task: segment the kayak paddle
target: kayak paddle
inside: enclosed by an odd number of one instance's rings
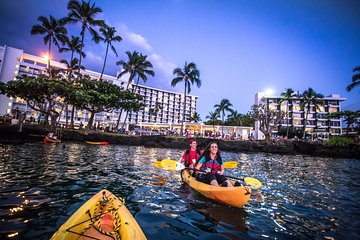
[[[166,159],[161,161],[161,167],[167,170],[181,170],[186,169],[198,171],[200,170],[194,169],[186,168],[183,164],[174,160]],[[258,179],[250,177],[240,178],[226,175],[222,175],[225,177],[243,181],[244,182],[251,186],[255,188],[260,188],[262,185],[261,181],[258,180]]]
[[[226,161],[228,162],[224,162],[224,168],[232,169],[237,167],[238,166],[238,162],[232,161]],[[175,162],[178,160],[167,159],[165,159],[160,162],[164,161]],[[160,164],[154,163],[154,166],[160,168],[162,168],[158,165]],[[171,163],[169,164],[173,164],[175,163]],[[174,170],[176,169],[171,169]]]

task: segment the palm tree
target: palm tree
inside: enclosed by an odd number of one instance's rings
[[[78,59],[74,60],[74,53],[78,53],[80,55],[85,58],[87,56],[86,55],[82,50],[80,39],[81,38],[71,35],[71,40],[67,41],[67,47],[64,47],[59,50],[61,52],[66,52],[71,51],[71,55],[70,62],[66,61],[67,60],[62,60],[63,62],[67,67],[67,69],[68,81],[72,83],[73,81],[70,79],[75,79],[72,73],[77,70],[79,74],[80,69],[84,70],[85,69],[83,66],[79,67],[79,61]],[[74,128],[74,120],[75,106],[72,106],[71,115],[70,128]],[[66,128],[68,124],[68,118],[67,120],[68,114],[68,108],[66,105]]]
[[[239,113],[235,110],[231,110],[229,116],[228,114],[228,119],[230,120],[229,122],[236,126],[242,126],[242,122],[243,114]]]
[[[174,69],[173,73],[176,77],[171,81],[171,87],[175,87],[179,82],[184,81],[185,85],[184,92],[183,113],[182,123],[181,128],[181,134],[183,134],[183,131],[185,119],[186,95],[190,93],[191,89],[190,83],[191,84],[197,83],[196,84],[198,88],[201,86],[200,73],[195,63],[191,62],[188,65],[186,61],[183,69],[179,68]]]
[[[190,120],[196,122],[194,123],[199,123],[197,122],[201,121],[201,118],[199,113],[195,112],[194,113],[193,115],[192,115]]]
[[[219,112],[216,111],[212,112],[210,110],[209,115],[206,116],[206,119],[210,119],[209,120],[213,126],[213,132],[215,135],[215,123],[218,119],[219,115]]]
[[[316,92],[311,88],[306,89],[301,96],[302,102],[300,106],[305,112],[304,124],[303,131],[303,137],[301,138],[305,139],[306,132],[306,128],[308,116],[309,112],[310,114],[311,105],[314,105],[314,108],[317,109],[322,101],[321,99],[324,97],[322,94]]]
[[[290,101],[294,96],[294,90],[292,88],[288,88],[283,92],[281,94],[282,100],[281,98],[279,102],[280,104],[285,101],[286,101],[287,106],[286,110],[287,126],[286,138],[288,138],[289,128],[289,105]]]
[[[232,111],[231,107],[233,106],[228,99],[222,99],[220,103],[221,104],[218,104],[214,105],[215,111],[217,111],[220,115],[221,113],[222,119],[222,133],[223,135],[223,130],[224,120],[225,112],[227,111],[231,112]]]
[[[135,92],[139,82],[140,77],[142,79],[144,83],[147,81],[147,75],[155,76],[153,75],[155,75],[154,71],[150,69],[154,66],[147,60],[147,56],[135,51],[134,50],[132,54],[130,51],[127,51],[126,54],[128,56],[128,60],[126,63],[123,59],[115,63],[121,66],[122,70],[119,74],[117,78],[121,78],[124,74],[128,74],[130,75],[128,81],[128,83],[126,89],[128,89],[130,84],[131,84],[136,76],[137,76],[137,81],[134,88],[133,87],[132,92]]]
[[[82,47],[83,49],[84,43],[85,31],[88,30],[96,43],[98,43],[101,39],[99,35],[93,27],[101,27],[105,26],[104,20],[95,19],[96,15],[102,12],[101,8],[95,6],[95,3],[91,5],[90,0],[87,2],[81,0],[81,4],[78,0],[71,0],[68,2],[67,9],[70,11],[66,20],[67,22],[72,23],[81,23],[81,33],[80,31],[81,39],[81,47],[80,52],[82,52]],[[80,66],[82,62],[82,56],[80,53],[79,62]],[[78,71],[80,74],[80,68]]]
[[[360,66],[358,66],[353,69],[354,75],[352,77],[352,83],[346,87],[347,91],[351,91],[354,87],[360,86]]]
[[[76,36],[71,35],[71,40],[67,41],[67,44],[66,42],[67,47],[63,47],[59,49],[59,53],[71,51],[71,55],[70,62],[72,62],[74,58],[74,53],[78,53],[79,54],[84,58],[86,57],[86,54],[85,53],[81,51],[81,45],[80,38]]]
[[[142,54],[135,51],[132,53],[128,51],[127,50],[126,54],[128,57],[128,61],[126,62],[123,60],[118,61],[116,64],[121,66],[123,70],[119,73],[118,78],[122,77],[125,74],[130,74],[127,85],[126,90],[129,88],[130,82],[131,84],[136,76],[137,76],[137,81],[135,85],[132,90],[132,93],[135,93],[140,79],[141,78],[145,84],[146,80],[147,82],[147,75],[155,76],[155,72],[149,68],[153,68],[153,65],[147,60],[147,56]],[[118,119],[117,123],[116,128],[118,128],[122,113],[122,108],[121,110]],[[124,127],[128,113],[127,111],[126,115],[125,120],[122,126],[122,128]]]
[[[104,38],[103,39],[106,44],[106,52],[104,60],[104,62],[102,70],[100,77],[100,80],[102,80],[102,78],[104,71],[106,63],[108,52],[109,46],[110,46],[112,51],[115,53],[116,57],[118,57],[118,55],[112,43],[114,42],[118,42],[122,41],[122,38],[119,36],[115,36],[116,31],[115,28],[115,27],[106,26],[100,28],[100,32],[101,32]]]
[[[70,80],[73,79],[74,79],[73,72],[74,72],[79,69],[79,68],[83,70],[85,69],[83,66],[79,66],[79,61],[77,58],[73,58],[70,62],[64,59],[59,61],[67,66],[66,67],[65,71],[68,77],[68,82],[73,85],[73,81]],[[74,118],[75,106],[72,106],[71,116],[70,127],[73,128],[74,124]],[[68,124],[68,106],[66,102],[65,106],[66,112],[66,121],[65,128],[67,128]]]
[[[67,41],[67,30],[64,26],[65,22],[64,19],[57,20],[51,15],[47,18],[43,16],[38,17],[37,21],[41,22],[41,25],[34,25],[31,30],[31,35],[42,34],[40,35],[45,35],[43,39],[46,46],[47,43],[48,45],[48,55],[47,59],[48,63],[48,72],[50,77],[52,77],[50,69],[51,68],[50,64],[51,48],[52,43],[53,43],[60,49],[59,41],[62,45]]]

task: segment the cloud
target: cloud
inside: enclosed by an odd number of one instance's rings
[[[122,24],[120,24],[120,26],[116,29],[119,29],[119,32],[122,37],[124,41],[130,42],[132,44],[150,52],[154,50],[153,49],[152,47],[142,35],[140,34],[129,31],[128,27],[126,25]]]
[[[154,53],[149,56],[149,60],[153,65],[154,69],[158,70],[158,72],[161,72],[161,76],[162,75],[166,78],[170,78],[172,77],[172,73],[174,69],[176,66],[175,64],[171,62],[166,60],[161,56],[155,53]]]

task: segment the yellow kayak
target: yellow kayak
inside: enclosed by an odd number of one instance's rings
[[[123,200],[116,197],[110,192],[106,190],[102,190],[82,205],[58,230],[52,237],[51,240],[64,240],[101,239],[101,240],[114,239],[128,240],[133,239],[139,240],[146,239],[146,237],[138,224],[126,207]]]
[[[184,169],[181,174],[182,174],[182,178],[184,182],[185,182],[192,188],[206,197],[214,200],[220,203],[231,206],[236,207],[243,207],[247,203],[250,198],[251,194],[251,188],[247,186],[225,187],[220,187],[214,186],[197,181],[194,177],[192,177],[187,169]]]
[[[84,141],[88,144],[99,145],[107,145],[110,143],[108,142],[100,142],[88,141]]]

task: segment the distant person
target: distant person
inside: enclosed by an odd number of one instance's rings
[[[232,187],[231,183],[223,174],[225,169],[224,168],[223,161],[220,155],[220,152],[218,148],[218,144],[215,142],[210,142],[206,147],[197,165],[196,164],[196,169],[202,173],[198,173],[196,179],[201,182],[215,186]]]
[[[189,147],[184,153],[182,157],[181,162],[182,163],[188,168],[193,168],[200,158],[202,153],[202,151],[197,148],[197,141],[194,139],[190,139],[189,142]]]

